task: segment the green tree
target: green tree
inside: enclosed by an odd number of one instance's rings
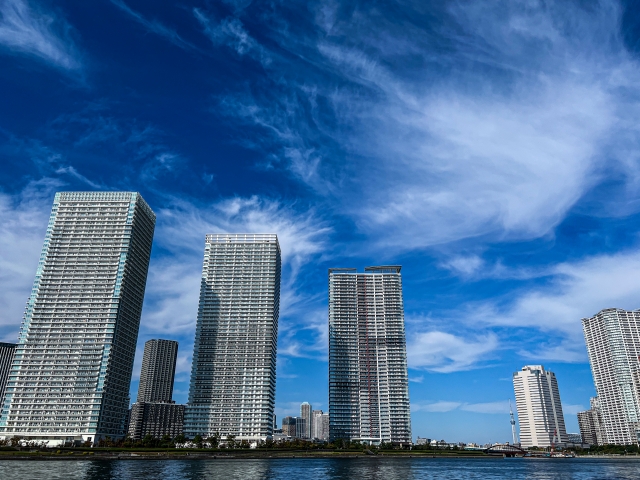
[[[201,435],[196,435],[193,440],[193,441],[199,449],[203,448],[203,439]]]
[[[226,440],[227,448],[233,449],[234,447],[235,449],[235,436],[230,434],[228,436],[227,434]]]

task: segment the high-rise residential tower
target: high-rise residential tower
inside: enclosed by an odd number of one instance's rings
[[[152,339],[145,343],[140,380],[137,398],[137,402],[171,402],[173,390],[177,355],[178,349],[178,342],[172,340]]]
[[[188,404],[185,414],[185,434],[191,438],[199,434],[205,438],[217,432],[224,438],[232,434],[238,440],[257,441],[272,438],[275,395],[277,335],[278,329],[280,290],[281,254],[276,234],[214,234],[206,236],[204,259]]]
[[[74,441],[95,441],[106,436],[123,437],[128,406],[128,398],[155,223],[155,215],[140,195],[134,192],[64,192],[56,194],[32,290],[27,305],[6,390],[5,403],[0,421],[0,435],[22,437],[39,441],[48,441],[52,445]]]
[[[0,342],[0,411],[2,408],[4,395],[9,373],[14,355],[16,344]],[[1,411],[0,416],[1,418]]]
[[[612,444],[633,444],[640,443],[640,310],[630,311],[612,308],[603,310],[591,318],[581,319],[598,401],[598,405],[604,429],[605,443]]]
[[[300,407],[300,417],[305,420],[305,430],[302,437],[308,439],[312,438],[311,432],[312,428],[312,406],[307,402],[303,402]]]
[[[312,413],[312,439],[327,440],[329,439],[329,415],[324,413],[322,410],[314,410]]]
[[[378,266],[365,268],[365,273],[359,273],[354,269],[329,269],[329,411],[331,439],[357,440],[371,444],[388,443],[404,444],[411,443],[411,431],[402,288],[401,266]]]
[[[513,380],[520,431],[520,442],[522,447],[549,447],[554,441],[555,435],[555,444],[563,444],[568,442],[557,380],[554,373],[545,369],[542,365],[524,366],[520,371],[513,373]]]
[[[577,412],[577,416],[580,432],[583,442],[593,445],[601,445],[605,444],[605,434],[597,397],[593,397],[590,401],[591,407],[588,411]]]

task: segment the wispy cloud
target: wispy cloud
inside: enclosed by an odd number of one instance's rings
[[[318,193],[326,196],[336,212],[349,216],[370,241],[395,251],[418,248],[474,237],[496,240],[529,239],[547,235],[587,193],[612,175],[629,185],[637,184],[637,131],[640,65],[627,50],[619,34],[620,7],[614,2],[602,2],[589,9],[567,2],[549,9],[541,3],[520,1],[470,4],[449,3],[441,13],[446,26],[437,25],[435,34],[420,23],[429,21],[420,2],[406,2],[402,7],[416,17],[399,28],[391,12],[380,12],[362,5],[345,12],[324,3],[314,4],[316,23],[299,26],[276,24],[270,38],[284,51],[295,51],[298,61],[289,59],[267,72],[272,80],[248,95],[240,92],[223,100],[228,114],[257,128],[263,134],[256,145],[273,153],[265,160],[271,168],[284,169]],[[623,197],[609,202],[623,204]]]
[[[271,56],[248,32],[241,21],[236,17],[230,17],[217,21],[197,8],[193,8],[193,14],[203,28],[205,34],[214,45],[225,45],[234,49],[240,56],[247,55],[252,56],[265,65],[271,64]]]
[[[57,179],[44,179],[29,183],[23,191],[15,195],[0,193],[0,309],[3,313],[0,317],[0,341],[15,342],[35,273],[46,230],[54,192],[64,184]]]
[[[494,333],[489,333],[478,336],[471,335],[467,338],[440,331],[421,332],[414,326],[415,331],[408,335],[407,349],[408,367],[415,369],[422,369],[445,373],[450,372],[473,369],[486,364],[488,359],[492,358],[493,353],[499,346],[498,338]]]
[[[80,69],[82,65],[76,48],[69,35],[71,28],[62,18],[50,12],[45,12],[26,0],[3,0],[0,4],[0,45],[12,52],[35,56],[54,66],[71,72]]]
[[[509,294],[509,302],[502,299],[490,300],[469,304],[465,312],[459,316],[468,325],[482,325],[488,328],[505,327],[534,329],[543,334],[545,339],[537,344],[526,343],[517,350],[527,360],[550,360],[564,362],[587,362],[580,319],[596,314],[600,309],[613,307],[637,310],[640,291],[640,280],[636,274],[640,266],[640,255],[634,250],[610,255],[600,255],[573,262],[564,262],[548,268],[544,272],[548,279],[542,286],[530,286],[525,290]]]
[[[414,412],[422,411],[429,412],[448,412],[458,410],[476,413],[489,414],[509,414],[509,405],[508,401],[500,402],[502,401],[481,403],[475,403],[448,401],[438,401],[438,402],[422,404],[416,403],[411,405],[411,411]]]
[[[110,0],[114,5],[124,12],[141,25],[148,31],[165,38],[173,44],[181,48],[188,50],[200,50],[195,45],[185,39],[174,30],[155,19],[147,19],[140,13],[132,9],[122,0]]]

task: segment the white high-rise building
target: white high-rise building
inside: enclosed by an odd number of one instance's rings
[[[252,442],[272,438],[276,376],[276,357],[280,292],[281,254],[277,236],[273,234],[214,234],[206,236],[204,259],[188,404],[185,413],[185,435],[191,438],[198,434],[207,437],[217,432],[225,439],[229,435]]]
[[[632,311],[612,308],[603,310],[591,318],[582,319],[583,329],[597,396],[599,409],[604,427],[605,443],[612,444],[633,444],[640,443],[640,310]]]
[[[324,413],[322,410],[314,410],[312,413],[312,438],[322,440],[329,440],[329,415]]]
[[[300,417],[305,420],[305,429],[304,434],[302,438],[308,439],[312,438],[312,427],[313,429],[312,420],[312,406],[307,402],[303,402],[300,407]]]
[[[389,443],[403,444],[411,443],[411,429],[402,289],[401,266],[366,267],[364,273],[357,273],[356,269],[329,269],[329,407],[331,439],[356,440],[372,444]]]
[[[520,442],[522,447],[549,447],[554,441],[555,435],[555,444],[564,444],[568,441],[557,381],[554,373],[545,369],[542,365],[523,366],[522,370],[513,374],[513,380],[520,431]]]
[[[7,385],[0,423],[0,435],[48,442],[52,445],[76,441],[96,441],[107,436],[114,438],[123,437],[129,404],[128,398],[155,223],[155,215],[139,194],[132,192],[64,192],[56,194],[32,290],[26,308]]]

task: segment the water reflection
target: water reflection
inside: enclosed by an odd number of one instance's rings
[[[372,480],[401,480],[428,479],[465,480],[469,479],[500,480],[526,479],[537,480],[595,480],[607,479],[634,480],[640,477],[640,460],[590,459],[567,459],[549,460],[484,458],[480,459],[445,459],[411,458],[398,459],[374,457],[365,457],[354,459],[341,458],[329,459],[240,459],[196,460],[115,460],[111,461],[89,460],[52,460],[0,461],[0,479],[16,478],[22,480],[101,480],[105,479],[124,480],[132,479],[191,480],[210,479],[233,480],[241,479],[262,480],[288,480],[299,477],[304,480],[365,478]]]

